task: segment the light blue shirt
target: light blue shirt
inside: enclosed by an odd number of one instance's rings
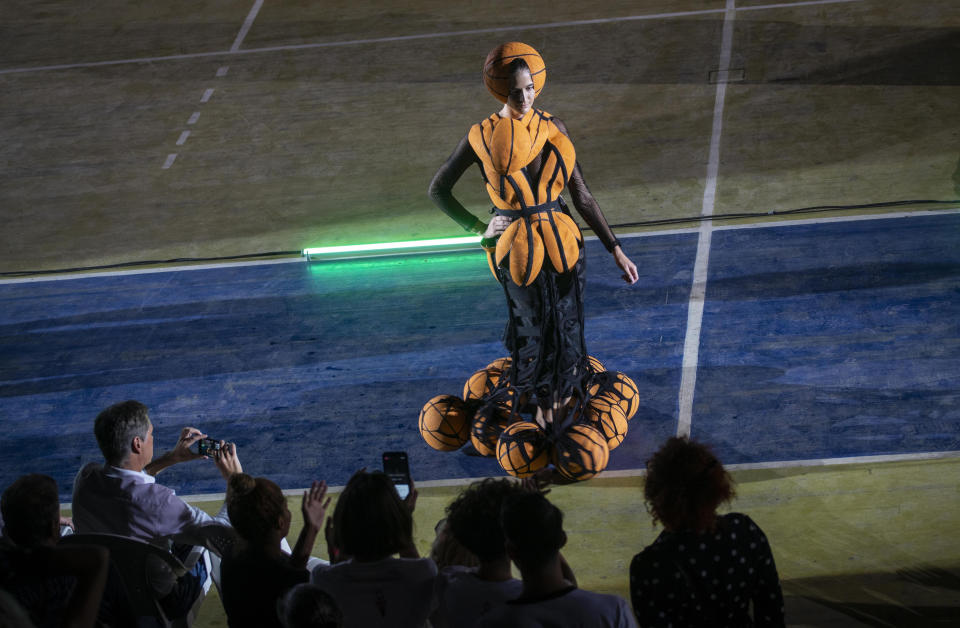
[[[223,526],[231,527],[224,503],[217,515],[212,516],[180,499],[172,489],[157,483],[155,478],[147,473],[129,470],[92,462],[82,468],[75,479],[71,514],[78,534],[109,533],[135,538],[166,549],[170,540],[193,545],[204,545],[206,539],[223,532]]]

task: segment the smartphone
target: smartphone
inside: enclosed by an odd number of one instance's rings
[[[396,451],[392,452],[384,452],[382,456],[383,466],[383,471],[392,481],[401,499],[406,499],[410,492],[410,477],[407,453],[403,451]]]
[[[207,456],[211,456],[220,449],[220,441],[212,438],[203,438],[197,441],[198,453]]]

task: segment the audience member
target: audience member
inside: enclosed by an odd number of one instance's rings
[[[417,494],[413,485],[406,500],[401,500],[388,476],[383,473],[360,470],[351,477],[338,500],[327,536],[333,565],[315,567],[310,581],[331,594],[343,613],[343,624],[348,628],[372,628],[383,627],[400,628],[425,626],[434,606],[434,581],[438,570],[430,558],[421,559],[412,539],[413,515]]]
[[[5,628],[36,628],[36,626],[31,620],[27,612],[15,597],[3,588],[0,588],[0,627]]]
[[[154,430],[145,405],[133,400],[115,404],[102,411],[96,418],[94,429],[97,442],[106,464],[92,463],[84,466],[76,477],[73,494],[73,518],[78,533],[110,533],[134,538],[166,548],[173,541],[173,552],[183,561],[194,546],[202,546],[208,538],[224,534],[224,527],[230,526],[224,505],[214,517],[178,498],[173,490],[155,482],[155,475],[169,466],[206,457],[191,450],[190,446],[207,436],[194,427],[183,427],[174,449],[154,459]],[[198,560],[187,574],[177,580],[162,601],[166,612],[173,617],[184,616],[200,594],[207,577],[207,570],[203,560]],[[214,455],[215,464],[225,480],[233,473],[243,472],[234,444],[221,442]]]
[[[57,483],[48,475],[30,474],[19,478],[5,490],[0,501],[0,507],[6,527],[4,539],[0,544],[0,587],[8,591],[38,628],[68,626],[93,626],[98,617],[109,568],[109,555],[107,550],[97,547],[82,546],[56,547],[60,534],[60,509]],[[100,614],[100,619],[115,619],[116,615]]]
[[[434,562],[439,570],[449,566],[476,567],[480,564],[479,559],[456,540],[451,531],[447,518],[441,518],[435,526],[435,537],[430,549],[430,557]]]
[[[521,573],[523,585],[520,597],[491,610],[477,625],[488,628],[516,628],[556,626],[612,628],[631,627],[636,625],[625,600],[616,596],[581,590],[565,576],[564,562],[560,553],[567,540],[563,527],[563,516],[561,511],[538,492],[526,492],[505,498],[501,514],[501,524],[508,554]]]
[[[686,439],[674,437],[669,439],[649,460],[645,488],[645,499],[655,522],[662,523],[664,530],[653,543],[633,558],[630,568],[630,586],[633,609],[640,626],[740,627],[749,626],[784,626],[783,600],[774,560],[766,538],[759,526],[745,514],[733,513],[717,516],[716,508],[734,496],[731,478],[718,460],[706,446]],[[752,619],[749,607],[752,601]]]
[[[299,584],[294,587],[284,596],[280,610],[284,628],[341,628],[343,624],[342,613],[333,598],[327,593],[315,585],[309,584]]]
[[[434,628],[472,626],[491,609],[520,596],[522,591],[522,581],[512,578],[510,558],[507,554],[504,537],[500,525],[500,513],[505,498],[524,492],[524,488],[518,482],[506,479],[488,479],[471,484],[447,508],[447,522],[454,538],[480,560],[477,568],[452,566],[442,570],[438,579],[438,592],[439,606],[432,619]]]
[[[306,566],[330,501],[326,496],[327,485],[316,481],[304,495],[301,504],[304,524],[291,555],[281,551],[281,542],[289,532],[292,517],[285,498],[278,486],[267,478],[254,478],[241,472],[229,477],[226,500],[229,517],[241,541],[235,552],[222,558],[221,597],[230,628],[250,627],[254,628],[281,627],[276,604],[287,591],[297,584],[309,582],[309,575]]]

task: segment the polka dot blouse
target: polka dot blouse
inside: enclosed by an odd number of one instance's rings
[[[757,524],[744,514],[732,513],[720,516],[713,532],[701,534],[665,531],[649,546],[633,558],[630,569],[630,586],[633,609],[640,627],[685,627],[706,626],[717,627],[784,627],[783,599],[776,567],[767,539]],[[753,607],[752,620],[750,610],[751,601]]]

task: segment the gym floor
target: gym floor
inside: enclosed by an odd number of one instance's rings
[[[476,251],[309,264],[297,255],[305,247],[463,235],[425,196],[426,183],[469,126],[497,107],[478,81],[483,55],[501,40],[525,40],[544,54],[549,80],[536,105],[564,118],[588,182],[642,275],[628,288],[597,241],[588,241],[587,339],[591,354],[637,381],[643,404],[603,477],[550,493],[567,514],[570,559],[584,587],[626,595],[628,559],[657,535],[642,504],[642,464],[664,438],[679,433],[705,440],[733,470],[740,490],[731,508],[750,513],[770,536],[785,588],[790,625],[947,625],[960,613],[960,461],[960,376],[960,121],[960,14],[951,0],[916,3],[876,0],[764,3],[727,0],[465,5],[419,0],[386,8],[379,2],[168,2],[157,6],[111,1],[91,5],[13,0],[0,7],[0,211],[5,227],[0,238],[0,423],[0,477],[4,486],[21,473],[40,470],[57,478],[66,502],[79,464],[98,457],[90,426],[95,412],[118,399],[137,398],[150,405],[161,449],[185,423],[237,442],[246,471],[270,477],[294,494],[316,476],[340,486],[355,468],[378,465],[381,450],[406,449],[422,491],[416,530],[424,552],[443,507],[468,479],[502,473],[492,460],[429,450],[415,430],[416,411],[434,394],[457,393],[469,374],[502,354],[503,297]],[[223,488],[214,469],[197,465],[165,471],[165,482],[212,511]],[[460,183],[455,194],[480,216],[488,206],[478,178]],[[207,600],[197,626],[226,625],[219,603]]]

